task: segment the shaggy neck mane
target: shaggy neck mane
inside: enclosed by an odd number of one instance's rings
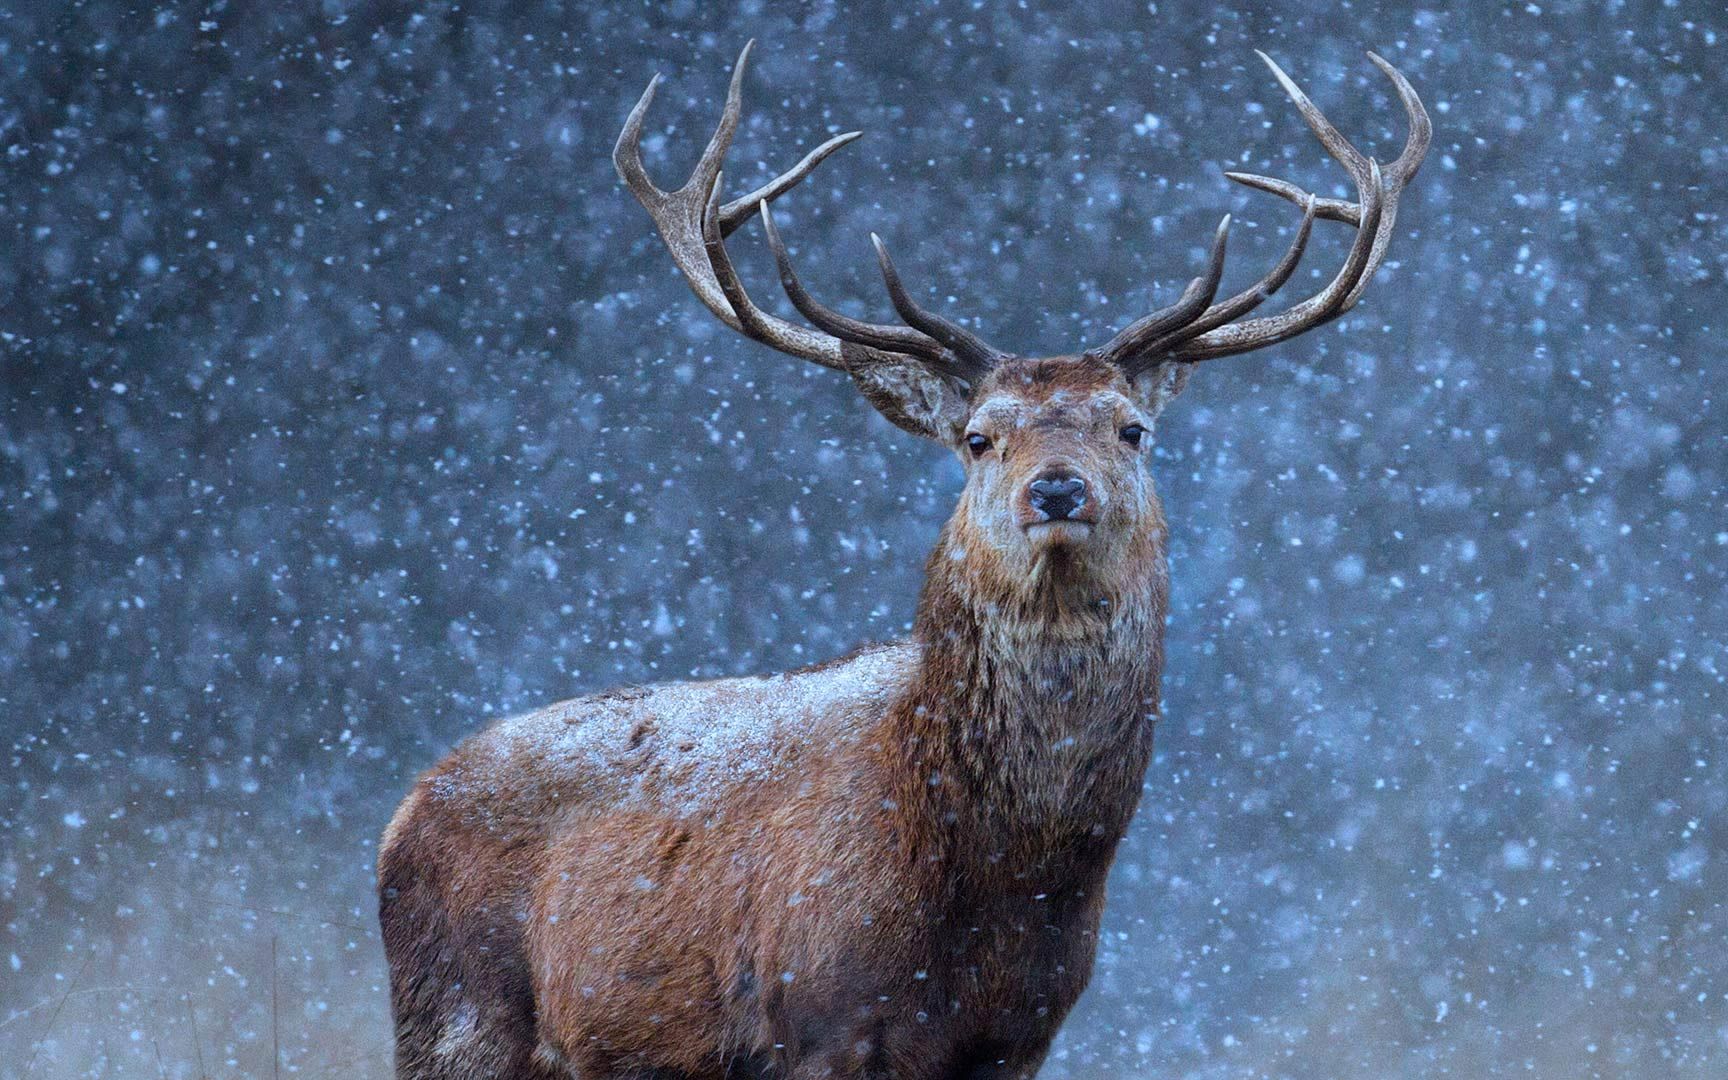
[[[935,827],[914,830],[926,846],[934,836],[939,850],[919,850],[918,860],[936,863],[977,862],[981,872],[1019,877],[1072,874],[1076,858],[1105,866],[1138,799],[1158,706],[1167,577],[1160,526],[1098,566],[1088,566],[1064,549],[1048,553],[1030,573],[1009,574],[994,560],[966,550],[965,528],[950,522],[931,556],[913,632],[922,647],[917,676],[890,712],[881,761],[897,777],[898,804]]]

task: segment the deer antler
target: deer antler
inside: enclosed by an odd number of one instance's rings
[[[1410,132],[1400,157],[1385,169],[1355,149],[1269,56],[1259,53],[1325,148],[1350,174],[1359,194],[1356,202],[1320,198],[1287,181],[1249,174],[1227,172],[1229,179],[1284,197],[1304,207],[1300,226],[1283,259],[1253,287],[1219,303],[1208,306],[1221,273],[1228,217],[1220,227],[1207,268],[1172,305],[1136,321],[1091,355],[1119,365],[1132,376],[1169,362],[1193,362],[1245,352],[1281,342],[1337,318],[1356,305],[1381,262],[1391,238],[1399,196],[1424,159],[1432,135],[1428,116],[1413,88],[1397,69],[1376,54],[1368,53],[1372,62],[1392,81],[1409,120]],[[1235,322],[1287,283],[1302,255],[1315,217],[1354,225],[1358,232],[1343,266],[1323,290],[1277,315]]]
[[[939,374],[974,384],[1006,355],[960,325],[919,306],[903,286],[880,238],[871,234],[889,296],[904,325],[870,323],[848,317],[819,303],[799,281],[772,217],[770,203],[809,175],[823,160],[861,133],[851,132],[826,140],[791,169],[749,194],[722,205],[721,167],[741,118],[741,81],[754,41],[738,56],[719,124],[687,182],[675,191],[661,191],[648,177],[639,152],[643,123],[660,78],[657,74],[627,118],[612,157],[625,184],[649,212],[674,261],[703,304],[730,328],[788,354],[854,374],[864,365],[910,359]],[[1327,151],[1347,170],[1357,189],[1356,202],[1318,197],[1283,179],[1231,172],[1228,178],[1292,201],[1304,208],[1301,222],[1283,258],[1252,287],[1215,304],[1214,298],[1222,278],[1230,217],[1220,222],[1205,269],[1172,305],[1136,320],[1090,356],[1121,366],[1131,377],[1170,362],[1190,363],[1249,351],[1278,343],[1337,318],[1356,305],[1383,259],[1395,224],[1398,198],[1419,167],[1431,141],[1431,125],[1417,94],[1400,72],[1377,54],[1368,56],[1393,83],[1411,128],[1402,154],[1385,169],[1353,147],[1284,72],[1265,53],[1259,53]],[[1325,288],[1277,315],[1236,322],[1280,289],[1295,272],[1317,217],[1351,224],[1358,231],[1344,263]],[[784,288],[794,307],[818,329],[795,325],[757,307],[748,295],[723,243],[753,213],[759,213]]]
[[[961,326],[919,307],[904,290],[880,240],[872,235],[891,301],[908,326],[872,324],[849,318],[816,302],[797,280],[769,210],[770,203],[809,175],[825,158],[862,133],[850,132],[825,141],[789,170],[742,198],[721,205],[722,164],[741,119],[741,81],[754,41],[746,43],[735,65],[719,124],[685,185],[670,193],[657,187],[648,176],[639,151],[644,121],[661,76],[656,75],[628,117],[613,151],[614,164],[629,190],[649,212],[673,260],[703,304],[728,327],[780,351],[849,373],[863,364],[912,359],[939,373],[974,382],[1003,355]],[[757,307],[748,296],[726,250],[723,241],[751,215],[759,211],[786,290],[795,307],[819,329],[813,330],[785,321]]]

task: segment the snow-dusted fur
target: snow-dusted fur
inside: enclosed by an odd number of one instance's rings
[[[612,691],[504,721],[471,738],[421,779],[390,825],[380,851],[381,908],[398,1031],[398,1068],[403,1077],[924,1078],[1031,1077],[1090,973],[1108,868],[1136,802],[1152,746],[1166,605],[1165,526],[1146,465],[1150,449],[1122,436],[1125,427],[1152,424],[1153,391],[1136,390],[1115,368],[1082,358],[1008,362],[979,389],[955,439],[968,466],[967,488],[929,559],[913,637],[790,674]],[[1085,477],[1084,524],[1038,527],[1027,484],[1057,466]],[[986,453],[966,449],[966,432],[988,436]]]

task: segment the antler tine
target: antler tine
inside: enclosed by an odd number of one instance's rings
[[[902,319],[911,326],[929,335],[952,352],[969,378],[980,376],[996,364],[1005,355],[965,328],[918,305],[904,287],[881,238],[872,231],[871,239],[891,302]]]
[[[1395,67],[1374,52],[1368,52],[1368,57],[1391,81],[1405,110],[1410,129],[1405,146],[1398,157],[1384,171],[1386,178],[1385,204],[1367,268],[1346,302],[1346,308],[1354,306],[1383,261],[1395,227],[1399,197],[1424,160],[1432,138],[1432,126],[1426,111],[1411,84]]]
[[[953,357],[936,341],[925,334],[909,327],[865,322],[852,318],[825,306],[812,296],[797,277],[788,251],[776,227],[770,207],[765,201],[759,208],[765,235],[775,259],[782,286],[795,308],[817,327],[840,338],[888,351],[906,354],[945,368],[954,368]]]
[[[1156,362],[1156,357],[1148,356],[1147,346],[1169,333],[1187,324],[1207,310],[1221,281],[1231,217],[1226,213],[1217,228],[1205,270],[1191,281],[1174,303],[1133,322],[1092,355],[1099,359],[1122,366],[1133,376]]]
[[[1299,205],[1314,203],[1317,218],[1342,222],[1354,226],[1360,222],[1360,208],[1356,203],[1348,200],[1320,197],[1308,192],[1298,185],[1281,179],[1243,172],[1228,171],[1223,174],[1229,179],[1242,185],[1271,193]]]
[[[729,149],[741,119],[742,103],[742,80],[756,40],[750,39],[745,43],[734,65],[720,119],[715,130],[681,192],[696,190],[703,192],[705,206],[710,189],[716,188],[724,159]]]
[[[1392,81],[1401,103],[1405,109],[1410,129],[1405,146],[1396,160],[1384,170],[1390,186],[1400,191],[1415,174],[1424,160],[1432,139],[1432,127],[1430,119],[1414,88],[1398,69],[1376,53],[1371,51],[1366,54],[1372,63]]]
[[[1304,120],[1330,155],[1349,171],[1353,179],[1360,185],[1365,177],[1368,159],[1353,147],[1291,78],[1263,51],[1255,50],[1256,54],[1266,64],[1291,100]]]
[[[799,183],[836,150],[862,136],[863,132],[856,131],[834,136],[811,151],[793,167],[756,190],[725,204],[719,211],[721,233],[723,237],[729,236],[758,210]]]
[[[644,120],[663,76],[656,72],[651,78],[644,92],[630,112],[615,144],[612,157],[615,168],[631,192],[645,205],[663,200],[667,194],[656,186],[648,175],[640,154],[640,142]]]

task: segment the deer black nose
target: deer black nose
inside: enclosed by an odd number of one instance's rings
[[[1075,474],[1064,472],[1051,472],[1033,480],[1028,487],[1031,507],[1044,515],[1046,520],[1057,521],[1070,519],[1086,502],[1086,482]]]

